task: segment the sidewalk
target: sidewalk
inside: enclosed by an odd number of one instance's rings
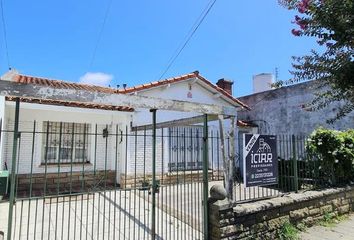
[[[338,239],[349,240],[354,240],[354,214],[350,215],[348,219],[341,222],[332,227],[316,226],[307,229],[307,231],[300,234],[300,239],[305,240],[334,240]]]

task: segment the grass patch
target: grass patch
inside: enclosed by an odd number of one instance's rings
[[[329,227],[333,227],[340,222],[345,220],[349,217],[346,215],[334,215],[328,212],[324,214],[323,219],[318,222],[318,223],[320,226]]]
[[[298,240],[299,238],[298,233],[299,235],[299,231],[295,226],[288,222],[284,223],[279,231],[279,238],[282,240]]]
[[[300,223],[295,226],[289,222],[285,222],[279,230],[278,235],[280,240],[300,240],[299,236],[300,232],[304,232],[308,229],[304,223]],[[348,219],[350,217],[347,215],[338,215],[328,212],[324,214],[323,219],[317,222],[316,225],[318,225],[326,227],[333,227],[337,224],[343,221]]]

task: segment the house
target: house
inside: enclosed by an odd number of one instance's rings
[[[272,74],[262,73],[254,76],[253,80],[254,88],[254,93],[246,96],[238,97],[238,99],[247,104],[251,109],[250,111],[241,111],[238,115],[238,119],[257,125],[257,132],[261,134],[290,135],[303,136],[307,136],[320,126],[331,129],[340,130],[354,129],[354,111],[342,119],[337,121],[330,125],[325,121],[336,116],[337,109],[345,103],[341,102],[336,102],[323,109],[319,110],[312,109],[309,104],[315,97],[316,92],[324,90],[316,81],[309,81],[274,89],[270,88],[274,78]],[[242,129],[239,133],[242,134]]]
[[[40,194],[44,191],[56,191],[65,192],[70,188],[81,189],[85,187],[99,187],[102,183],[106,186],[119,184],[126,188],[140,184],[151,176],[151,158],[152,150],[151,127],[151,115],[148,109],[133,109],[128,107],[78,102],[21,97],[19,129],[21,136],[18,142],[17,179],[19,191],[29,189]],[[120,89],[82,84],[24,75],[12,70],[2,76],[2,80],[12,81],[24,84],[29,84],[67,89],[78,89],[100,93],[141,95],[161,98],[187,101],[234,107],[238,109],[249,109],[247,105],[232,96],[232,82],[221,78],[215,85],[196,72],[176,77],[132,87]],[[158,120],[157,157],[156,170],[161,181],[178,181],[178,171],[189,171],[192,181],[194,177],[200,178],[201,169],[202,131],[200,127],[201,119],[196,113],[187,113],[168,111],[161,112],[157,111]],[[0,97],[1,141],[0,145],[1,153],[1,169],[11,169],[11,163],[15,109],[15,98],[11,96]],[[213,137],[209,142],[209,165],[212,170],[217,169],[219,176],[222,169],[222,164],[217,150],[218,122],[213,120],[209,125],[209,132]],[[245,121],[239,121],[237,125],[245,131],[254,131],[254,126]],[[183,143],[179,139],[183,139]]]

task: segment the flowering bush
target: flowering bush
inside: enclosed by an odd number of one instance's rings
[[[319,161],[318,168],[320,174],[320,178],[331,185],[335,185],[339,183],[346,183],[353,180],[354,174],[354,130],[349,130],[344,132],[320,128],[313,132],[307,140],[306,145],[307,153],[315,160]]]
[[[322,109],[329,106],[333,102],[342,102],[346,103],[337,108],[336,116],[326,120],[330,123],[342,118],[354,111],[354,33],[354,0],[278,0],[281,5],[291,10],[297,11],[293,19],[294,27],[290,32],[297,37],[310,37],[317,41],[319,50],[312,50],[310,54],[294,58],[292,73],[293,77],[286,81],[277,81],[273,86],[278,87],[303,81],[314,80],[318,80],[319,87],[315,97],[308,105],[313,109]]]

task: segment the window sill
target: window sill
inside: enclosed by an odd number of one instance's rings
[[[72,167],[79,166],[92,166],[92,164],[90,163],[58,163],[60,164],[56,163],[48,163],[46,164],[42,163],[38,166],[42,168],[43,168],[47,167],[46,166],[50,168],[54,167],[58,167],[56,166],[60,165],[60,167],[69,167],[74,166]]]
[[[178,171],[173,169],[174,170],[172,170],[166,174],[170,176],[176,175],[191,174],[202,174],[203,172],[203,170],[197,169],[187,170],[189,169],[185,170],[178,170]],[[209,169],[208,172],[209,174],[213,173],[213,170]]]

